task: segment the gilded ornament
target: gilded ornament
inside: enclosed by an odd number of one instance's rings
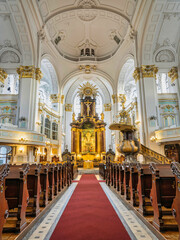
[[[20,66],[17,70],[18,75],[19,73],[19,78],[34,78],[35,71],[35,67],[33,66]]]
[[[111,111],[111,104],[104,104],[104,110],[107,111]]]
[[[60,95],[58,94],[51,94],[50,97],[51,102],[54,103],[59,103],[60,101]]]
[[[66,104],[65,107],[65,111],[70,111],[71,113],[72,109],[72,104]]]
[[[80,97],[83,97],[84,95],[87,96],[92,96],[93,94],[94,98],[96,96],[98,92],[98,87],[97,89],[96,85],[91,84],[88,82],[84,83],[86,84],[80,85],[81,86],[77,89],[79,89],[78,93]]]
[[[171,79],[171,83],[173,83],[177,78],[178,80],[178,68],[176,67],[172,67],[170,71],[169,70],[168,75]]]
[[[138,67],[136,67],[133,73],[133,79],[134,77],[136,84],[138,80],[139,82],[140,78],[140,68]]]
[[[64,95],[61,95],[61,104],[63,104],[64,100]]]
[[[43,74],[40,69],[41,68],[36,68],[35,73],[35,79],[39,81],[42,79],[43,75]]]
[[[156,67],[154,66],[156,65],[142,65],[141,68],[141,70],[143,78],[149,77],[152,78],[150,77],[154,78],[155,77],[156,79],[156,73],[158,72],[158,68]]]
[[[104,121],[104,113],[102,111],[101,116],[101,120]]]
[[[8,75],[7,74],[4,70],[0,68],[0,80],[4,85],[4,82]]]
[[[82,70],[80,71],[84,70],[86,74],[90,74],[91,72],[91,70],[96,70],[97,69],[95,65],[80,65],[79,68],[79,70]]]

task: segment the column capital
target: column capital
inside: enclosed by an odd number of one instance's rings
[[[7,74],[1,67],[0,69],[0,83],[1,81],[4,85],[4,82],[8,75]]]
[[[35,73],[35,79],[39,81],[42,79],[43,75],[43,74],[40,69],[41,68],[36,68]]]
[[[51,94],[50,97],[51,102],[54,103],[59,103],[60,101],[60,94]]]
[[[111,103],[106,103],[108,104],[104,104],[104,110],[107,111],[111,111]]]
[[[33,66],[22,66],[22,65],[18,68],[17,69],[17,73],[19,74],[19,78],[33,78],[35,73],[35,67]]]
[[[142,77],[144,78],[148,78],[146,77],[151,78],[156,77],[156,73],[158,72],[158,68],[154,65],[142,65],[141,67]]]
[[[29,66],[22,66],[22,65],[18,68],[17,69],[17,73],[19,74],[19,78],[35,78],[35,79],[40,81],[43,76],[42,72],[41,72],[40,68],[35,68],[33,65]]]
[[[140,78],[140,68],[138,67],[136,67],[133,73],[133,79],[134,77],[136,84],[138,80],[139,82]]]
[[[172,67],[170,71],[169,70],[168,75],[171,79],[172,84],[177,78],[178,80],[178,68],[176,67]]]

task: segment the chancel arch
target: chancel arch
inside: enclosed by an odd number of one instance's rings
[[[106,149],[108,148],[111,143],[111,138],[108,138],[109,133],[110,135],[110,131],[108,128],[109,121],[111,121],[112,115],[112,102],[111,98],[113,91],[113,90],[110,84],[107,80],[96,74],[81,74],[78,76],[76,76],[72,79],[69,80],[73,82],[66,93],[67,86],[65,84],[63,94],[65,95],[64,116],[65,116],[63,120],[64,122],[63,126],[64,126],[63,132],[65,133],[65,139],[64,144],[67,145],[70,150],[72,147],[72,143],[71,136],[69,133],[71,132],[71,128],[70,124],[71,124],[73,117],[74,112],[75,114],[75,118],[77,118],[81,111],[81,106],[79,92],[79,88],[84,85],[89,84],[97,88],[98,92],[95,98],[96,106],[94,110],[95,110],[98,118],[101,119],[101,115],[103,112],[104,118],[104,122],[107,122],[106,133]],[[67,85],[69,85],[69,82],[67,82]]]

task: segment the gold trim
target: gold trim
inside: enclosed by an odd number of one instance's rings
[[[35,73],[35,67],[33,66],[19,66],[21,67],[17,68],[17,73],[19,74],[19,78],[33,78]]]
[[[133,73],[133,78],[135,79],[135,83],[137,83],[138,80],[139,82],[140,78],[140,68],[138,67],[136,67]]]
[[[36,68],[35,73],[35,79],[39,81],[42,79],[43,75],[43,74],[40,69],[41,68]]]
[[[4,85],[4,82],[8,75],[7,74],[1,67],[0,70],[0,80]]]
[[[170,71],[169,70],[168,75],[171,79],[171,83],[172,83],[176,80],[178,79],[178,68],[176,67],[172,67]]]
[[[158,68],[154,65],[142,65],[141,67],[142,77],[144,78],[148,78],[146,77],[151,78],[155,77],[156,79],[156,73],[158,72]]]

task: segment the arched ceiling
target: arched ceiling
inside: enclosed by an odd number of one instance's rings
[[[90,82],[92,84],[97,86],[100,95],[101,95],[104,105],[105,103],[109,103],[111,102],[111,98],[112,92],[113,94],[112,88],[108,82],[107,81],[107,80],[102,77],[95,74],[91,74],[85,75],[86,74],[83,74],[75,76],[73,78],[68,81],[64,87],[64,89],[63,93],[65,96],[65,102],[73,104],[74,98],[76,95],[78,91],[78,89],[82,83]]]
[[[64,1],[54,0],[41,0],[39,4],[40,11],[51,40],[55,47],[62,56],[70,60],[78,61],[80,56],[81,49],[88,47],[95,50],[95,59],[101,61],[110,58],[118,49],[121,45],[127,33],[136,5],[136,1],[132,0],[110,0],[112,1],[104,0],[68,0]]]
[[[180,38],[180,0],[157,0],[153,2],[152,7],[148,21],[144,34],[144,42],[142,50],[142,56],[143,64],[155,63],[159,66],[170,67],[177,65],[177,50]]]
[[[9,68],[15,68],[21,64],[27,64],[32,65],[32,53],[30,41],[24,14],[23,13],[22,7],[20,1],[16,0],[12,1],[5,0],[1,0],[0,3],[0,33],[1,31],[0,38],[0,63],[1,67],[6,69],[7,67],[7,63]]]

